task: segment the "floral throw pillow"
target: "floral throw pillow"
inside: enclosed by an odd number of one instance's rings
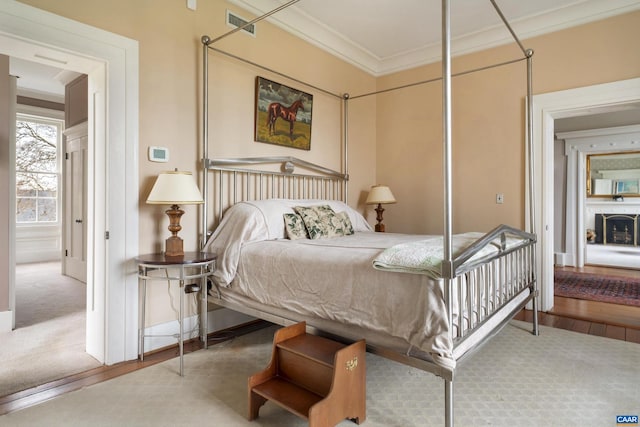
[[[303,221],[301,216],[297,214],[293,213],[286,213],[282,216],[284,216],[286,235],[288,239],[292,240],[308,238],[308,235]]]
[[[348,214],[346,211],[342,211],[335,214],[342,220],[343,224],[343,227],[344,235],[350,235],[354,234],[354,229]]]
[[[294,207],[294,211],[301,216],[306,228],[308,234],[310,239],[327,238],[346,235],[344,229],[345,225],[343,219],[336,214],[330,206],[326,205],[318,206],[304,206]]]

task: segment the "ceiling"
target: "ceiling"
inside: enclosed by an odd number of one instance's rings
[[[80,73],[67,74],[72,72],[68,72],[59,68],[27,60],[11,57],[10,60],[10,74],[18,77],[17,83],[19,95],[55,102],[64,103],[65,85],[75,75],[76,77]]]
[[[364,70],[373,75],[378,76],[438,61],[441,57],[441,0],[302,0],[267,18],[270,22]],[[534,36],[640,9],[640,0],[494,0],[521,40]],[[513,42],[513,38],[505,27],[490,0],[451,0],[451,49],[453,55],[486,49],[490,47]],[[249,20],[275,9],[286,2],[282,0],[226,0],[250,12],[243,19]],[[256,32],[259,38],[259,23]]]

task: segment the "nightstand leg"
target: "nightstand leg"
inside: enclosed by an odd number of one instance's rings
[[[184,293],[184,281],[180,279],[180,290],[179,288],[180,296],[179,321],[179,346],[180,368],[180,376],[184,376],[183,373],[183,332],[184,334],[183,327],[183,315]]]
[[[203,348],[207,350],[208,338],[207,331],[208,327],[207,292],[208,294],[207,281],[207,276],[203,273],[205,273],[206,267],[202,266],[200,271],[201,275],[201,281],[200,290],[201,300],[200,333],[201,341],[203,344]]]
[[[142,293],[141,316],[141,324],[139,328],[139,352],[140,360],[144,362],[144,333],[145,327],[146,295],[146,279],[141,279],[142,287]],[[147,272],[146,267],[144,270],[144,275],[146,278]]]

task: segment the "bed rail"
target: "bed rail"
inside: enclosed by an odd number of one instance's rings
[[[536,235],[507,225],[502,224],[487,233],[467,248],[453,260],[453,267],[450,271],[454,271],[454,277],[473,269],[483,261],[478,261],[472,262],[471,259],[481,250],[489,244],[494,244],[499,240],[500,244],[498,248],[500,252],[505,255],[536,242]],[[513,245],[507,245],[507,239],[509,235],[517,240]],[[443,269],[443,271],[449,271],[449,269]]]

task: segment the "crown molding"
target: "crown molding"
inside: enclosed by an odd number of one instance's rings
[[[441,61],[441,46],[440,42],[385,58],[378,57],[363,47],[347,39],[331,28],[292,6],[265,19],[278,27],[320,48],[376,77]],[[509,22],[513,29],[525,46],[524,40],[540,35],[630,12],[640,9],[640,0],[582,0],[570,5]],[[484,50],[513,42],[513,38],[502,24],[452,39],[451,44],[452,57]],[[257,16],[261,15],[282,5],[278,0],[226,0],[229,2]]]

